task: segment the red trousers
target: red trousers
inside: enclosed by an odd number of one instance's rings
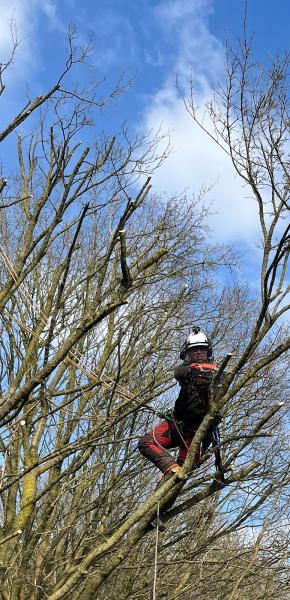
[[[188,428],[181,435],[173,421],[162,421],[161,423],[148,432],[139,440],[138,447],[139,451],[154,464],[164,473],[168,471],[171,465],[176,464],[182,465],[186,457],[190,445],[195,434],[196,430]],[[178,447],[179,449],[177,460],[176,460],[166,451],[169,449]],[[195,464],[198,465],[200,461],[200,451],[197,451],[195,458]]]

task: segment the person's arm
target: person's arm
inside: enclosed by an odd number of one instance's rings
[[[189,365],[185,365],[184,364],[177,366],[174,372],[174,376],[180,385],[182,385],[183,381],[185,381],[190,373],[191,369]]]

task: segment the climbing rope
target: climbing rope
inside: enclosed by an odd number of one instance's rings
[[[189,450],[189,447],[186,442],[182,434],[180,429],[179,428],[175,419],[173,415],[172,418],[172,419],[174,423],[180,437],[183,442],[184,446]]]
[[[152,600],[156,600],[157,596],[156,595],[157,585],[157,581],[158,561],[158,551],[159,531],[159,516],[160,512],[159,508],[160,504],[158,500],[157,507],[157,518],[156,529],[155,548],[154,569],[153,591],[153,593]]]
[[[185,440],[177,423],[173,415],[170,418],[173,422],[180,437],[185,447],[189,450],[189,447]],[[165,449],[157,440],[155,435],[155,431],[157,427],[158,426],[154,424],[155,421],[155,417],[154,419],[152,431],[152,436],[156,445],[160,447],[163,451]],[[159,412],[152,408],[151,408],[149,409],[142,409],[145,410],[149,410],[149,411],[154,413],[154,417],[156,416],[160,417]]]

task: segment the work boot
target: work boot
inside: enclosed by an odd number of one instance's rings
[[[181,470],[182,467],[176,463],[174,463],[164,472],[162,476],[161,483],[166,479],[167,479],[173,474],[179,474]]]

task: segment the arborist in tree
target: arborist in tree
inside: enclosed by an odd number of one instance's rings
[[[180,352],[180,357],[184,362],[175,369],[174,375],[180,386],[180,391],[173,410],[166,413],[157,413],[166,419],[148,432],[139,440],[138,447],[141,453],[162,471],[162,482],[175,473],[179,472],[187,454],[188,450],[196,431],[209,409],[209,386],[217,370],[214,360],[212,346],[206,334],[201,331],[199,327],[194,327],[192,332],[187,338]],[[217,416],[207,432],[200,448],[196,453],[194,466],[199,466],[201,457],[211,444],[217,445],[219,441],[218,425],[221,416]],[[168,449],[179,447],[178,455],[176,460],[169,454]],[[220,454],[219,449],[216,455],[216,468],[221,471]]]

